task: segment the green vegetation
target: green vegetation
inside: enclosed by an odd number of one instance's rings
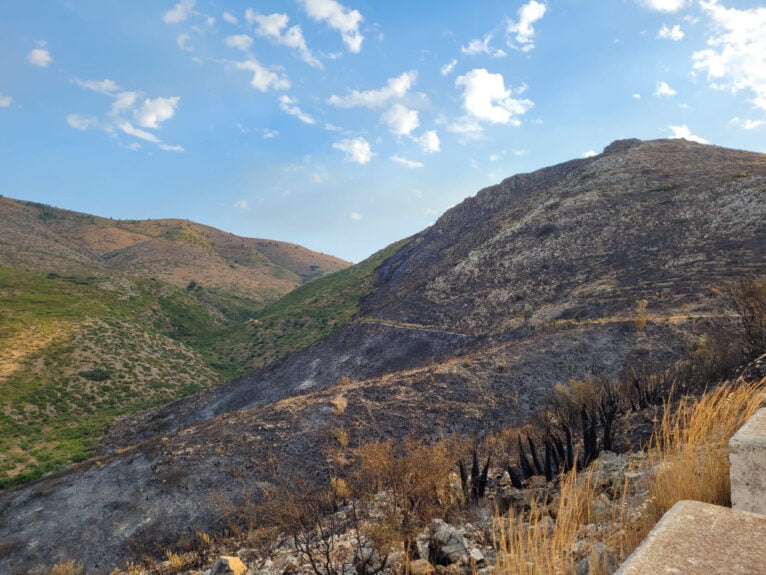
[[[208,307],[171,286],[153,281],[104,280],[39,274],[0,265],[0,488],[22,483],[90,456],[105,427],[118,415],[166,402],[224,381],[216,369],[206,364],[204,355],[173,337],[199,329],[214,330],[222,323]]]
[[[397,249],[401,242],[379,252],[362,263],[304,285],[267,307],[243,295],[206,287],[195,280],[182,289],[154,280],[68,276],[30,272],[0,265],[0,489],[24,483],[92,455],[105,428],[119,415],[163,404],[243,374],[308,345],[352,320],[361,298],[372,289],[374,269]]]
[[[268,364],[290,353],[307,346],[350,322],[358,310],[359,301],[373,289],[373,271],[386,259],[395,253],[409,239],[405,239],[389,246],[360,263],[330,275],[319,278],[294,290],[254,315],[243,330],[239,325],[233,325],[209,336],[200,345],[230,368],[231,375],[239,375]]]

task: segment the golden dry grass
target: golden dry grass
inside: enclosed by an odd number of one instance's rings
[[[627,507],[631,485],[627,474],[620,492],[614,496],[606,527],[598,532],[590,543],[602,542],[616,561],[622,561],[632,552],[663,514],[678,501],[690,499],[722,505],[730,504],[728,453],[728,440],[762,404],[766,378],[755,384],[727,383],[710,391],[697,400],[686,398],[672,408],[668,406],[655,434],[654,446],[642,466],[648,478],[648,504],[639,514]],[[605,518],[594,518],[593,504],[597,499],[599,478],[592,468],[578,476],[572,471],[561,479],[559,502],[552,510],[534,501],[527,513],[513,513],[496,521],[496,544],[498,551],[495,573],[513,575],[574,575],[577,560],[581,558],[574,553],[577,540],[583,536],[583,526]],[[591,552],[591,573],[610,573],[603,555]]]

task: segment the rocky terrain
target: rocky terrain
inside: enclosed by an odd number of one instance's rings
[[[31,563],[48,564],[68,558],[85,562],[89,572],[105,572],[141,552],[155,552],[177,544],[180,534],[225,527],[227,512],[256,496],[264,482],[293,477],[297,471],[324,478],[347,450],[367,440],[412,435],[428,439],[481,433],[523,422],[540,410],[554,385],[593,376],[619,381],[631,367],[658,368],[687,351],[704,353],[708,327],[733,325],[734,319],[720,296],[730,281],[766,270],[766,156],[676,140],[644,142],[629,140],[612,143],[601,155],[511,177],[452,208],[431,227],[403,243],[377,267],[371,292],[360,300],[355,320],[298,352],[249,375],[166,406],[124,418],[113,425],[102,445],[102,455],[69,471],[0,495],[0,537],[4,543],[0,569],[14,573]]]

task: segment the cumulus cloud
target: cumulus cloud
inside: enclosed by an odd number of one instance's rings
[[[0,108],[9,107],[11,106],[13,101],[12,97],[5,95],[0,94]]]
[[[751,103],[762,110],[766,111],[766,7],[743,10],[723,8],[716,0],[700,1],[703,11],[711,18],[716,33],[708,39],[708,49],[698,51],[693,54],[693,68],[706,73],[709,84],[713,88],[729,90],[733,93],[747,91],[752,93]]]
[[[531,1],[521,7],[518,12],[518,21],[509,20],[507,24],[508,42],[509,46],[519,49],[524,52],[530,52],[534,47],[534,38],[535,34],[534,23],[542,19],[547,10],[546,3],[533,0],[529,0]]]
[[[658,97],[663,96],[673,96],[677,94],[676,90],[675,90],[667,83],[663,81],[658,81],[653,95]]]
[[[35,48],[28,53],[26,57],[27,61],[32,64],[39,67],[47,67],[52,60],[52,56],[51,56],[49,51],[43,48]]]
[[[297,105],[297,99],[287,95],[283,95],[279,97],[280,108],[288,114],[294,116],[304,123],[314,125],[316,122],[312,116],[302,111]]]
[[[590,149],[583,154],[583,157],[587,158],[596,156],[597,154],[598,156],[598,152],[594,151],[595,150]]]
[[[432,153],[440,151],[440,140],[436,131],[432,130],[428,130],[418,137],[414,139],[421,147],[425,153]]]
[[[419,126],[418,111],[410,109],[400,104],[396,104],[383,114],[382,119],[389,127],[391,132],[396,135],[403,136],[408,135]]]
[[[450,62],[444,65],[440,68],[440,73],[442,76],[446,76],[450,74],[454,69],[457,63],[457,59],[452,59]]]
[[[686,0],[641,0],[641,3],[652,10],[671,13],[676,12],[684,8],[686,4]]]
[[[369,143],[362,137],[343,139],[333,144],[333,148],[341,151],[346,154],[345,160],[351,162],[362,164],[368,163],[374,155],[371,150]]]
[[[353,212],[348,216],[352,219],[358,221],[363,219],[364,217],[361,213],[357,212]]]
[[[340,32],[344,43],[351,53],[360,53],[364,38],[359,29],[359,25],[363,21],[363,17],[359,11],[350,9],[333,0],[299,0],[309,17],[317,21],[324,22],[332,28]]]
[[[519,99],[512,97],[514,92],[505,87],[503,75],[489,73],[485,68],[471,70],[466,74],[457,78],[455,82],[456,86],[463,88],[464,108],[471,118],[495,124],[505,124],[520,125],[517,116],[522,115],[532,108],[533,102],[527,99]],[[522,87],[515,92],[521,94],[526,87]],[[474,130],[476,126],[467,126]]]
[[[671,132],[673,138],[685,139],[686,140],[703,144],[708,144],[709,142],[702,138],[692,134],[690,130],[686,125],[682,125],[676,126],[671,125],[667,127]]]
[[[256,33],[260,36],[269,38],[278,44],[286,46],[295,50],[304,61],[310,65],[318,68],[322,68],[321,62],[316,58],[308,47],[304,38],[301,27],[297,25],[287,28],[289,17],[285,14],[281,14],[277,13],[268,15],[261,14],[249,9],[246,12],[246,18],[248,22],[257,24]]]
[[[235,207],[236,207],[243,210],[248,210],[251,208],[250,207],[247,200],[242,199],[235,202]]]
[[[360,91],[354,90],[349,94],[345,96],[332,95],[327,101],[331,104],[342,108],[365,107],[373,109],[383,107],[393,100],[400,99],[407,95],[408,92],[414,84],[417,77],[417,72],[413,71],[409,71],[404,73],[397,77],[388,79],[386,85],[377,90]]]
[[[175,113],[180,97],[171,97],[167,98],[145,99],[140,108],[134,110],[133,116],[137,124],[142,127],[156,129],[160,127],[159,124],[173,117]]]
[[[238,24],[238,20],[237,17],[228,12],[224,11],[222,15],[222,19],[226,22],[234,25]]]
[[[112,99],[108,112],[101,117],[88,116],[74,113],[66,116],[67,124],[74,129],[81,130],[99,129],[113,135],[119,133],[156,144],[162,149],[167,151],[184,152],[184,147],[164,143],[156,134],[148,130],[160,129],[162,123],[172,118],[176,112],[180,97],[143,98],[143,93],[136,91],[123,91],[118,83],[111,79],[97,80],[89,80],[73,79],[74,83],[86,90],[102,94]],[[136,145],[127,145],[128,149],[136,150]]]
[[[224,43],[229,47],[240,50],[245,52],[249,50],[253,43],[253,39],[249,36],[245,34],[238,35],[231,35],[225,38]]]
[[[394,155],[389,158],[393,161],[405,167],[412,169],[420,168],[425,165],[421,162],[413,161],[397,155]]]
[[[494,36],[490,33],[485,35],[483,39],[474,39],[469,42],[469,44],[460,48],[461,53],[468,55],[479,55],[484,54],[496,57],[502,57],[507,55],[503,50],[494,48],[489,45]]]
[[[663,39],[669,39],[675,41],[679,41],[684,38],[684,33],[681,29],[679,25],[675,25],[671,28],[665,25],[663,25],[658,33],[658,38]]]
[[[276,90],[289,89],[290,83],[288,79],[285,75],[266,68],[253,58],[243,62],[236,62],[235,66],[239,69],[247,70],[252,72],[253,76],[250,83],[255,88],[262,92],[266,92],[271,89]]]
[[[181,0],[163,15],[163,21],[167,23],[179,23],[187,19],[194,8],[196,3],[196,0]]]

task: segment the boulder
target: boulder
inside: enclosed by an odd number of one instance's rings
[[[469,553],[467,544],[463,536],[453,527],[439,520],[435,520],[433,526],[428,548],[429,560],[432,564],[446,566],[468,561]]]

